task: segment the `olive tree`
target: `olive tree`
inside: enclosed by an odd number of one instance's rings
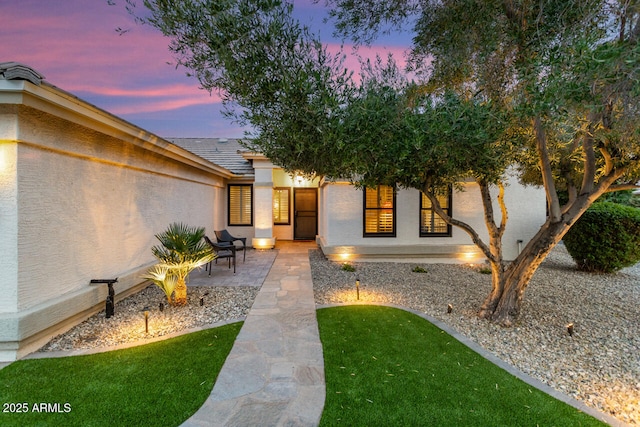
[[[360,79],[353,79],[343,66],[341,54],[331,56],[319,40],[292,17],[293,3],[276,0],[182,0],[145,0],[148,11],[140,20],[159,29],[169,38],[178,63],[191,70],[205,89],[221,91],[234,119],[250,124],[254,130],[249,146],[259,150],[287,170],[352,179],[358,185],[387,184],[419,189],[431,200],[437,213],[448,223],[465,231],[485,255],[492,269],[492,289],[479,311],[480,316],[508,326],[518,317],[525,290],[539,265],[586,209],[604,193],[634,187],[639,178],[640,78],[640,13],[637,0],[408,0],[328,1],[338,32],[360,43],[370,42],[381,32],[397,27],[413,31],[409,70],[417,78],[410,83],[392,63],[367,66]],[[508,222],[508,209],[504,200],[505,173],[516,169],[522,182],[545,188],[549,217],[515,260],[508,263],[502,257],[502,238]],[[470,177],[479,183],[489,241],[482,241],[478,230],[444,212],[436,197],[446,188]],[[559,194],[567,193],[565,203]]]
[[[370,42],[382,28],[406,27],[408,19],[413,23],[414,41],[411,52],[411,70],[422,77],[423,90],[432,94],[453,91],[468,100],[478,100],[491,105],[509,119],[503,132],[489,145],[498,159],[509,160],[518,166],[522,182],[543,185],[547,196],[549,217],[512,263],[505,263],[502,258],[501,239],[507,224],[508,210],[504,203],[502,179],[480,173],[492,157],[474,155],[471,166],[463,155],[468,149],[463,136],[458,137],[459,143],[447,147],[447,154],[457,159],[453,168],[416,169],[407,167],[413,163],[412,157],[397,159],[398,180],[424,191],[445,221],[466,231],[488,259],[492,270],[492,290],[480,309],[480,316],[510,326],[519,314],[523,295],[535,271],[552,249],[592,203],[605,193],[635,187],[640,177],[640,45],[640,7],[638,1],[588,0],[573,1],[561,0],[526,1],[503,0],[383,1],[352,2],[348,0],[330,1],[339,31],[361,43]],[[459,177],[465,170],[478,181],[481,190],[489,242],[482,242],[471,227],[447,215],[440,207],[431,187],[442,176]],[[491,135],[498,122],[473,123],[473,116],[465,112],[463,122],[472,122],[472,133]],[[489,183],[498,187],[496,200],[500,210],[500,216],[494,215]],[[491,170],[506,172],[508,161]],[[437,128],[439,124],[432,120],[427,129]],[[566,202],[562,202],[561,193],[567,193]],[[402,180],[406,170],[409,182]]]

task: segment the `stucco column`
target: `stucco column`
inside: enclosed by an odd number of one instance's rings
[[[252,247],[259,249],[269,249],[275,247],[275,237],[273,237],[273,170],[274,166],[270,161],[256,158],[254,158],[253,165],[255,173],[254,194],[254,216],[255,236],[252,240]]]

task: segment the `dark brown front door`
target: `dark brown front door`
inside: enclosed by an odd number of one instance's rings
[[[301,240],[314,240],[317,233],[317,188],[294,188],[294,239]]]

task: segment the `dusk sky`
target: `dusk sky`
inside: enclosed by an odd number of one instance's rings
[[[185,75],[186,69],[175,67],[168,45],[169,41],[152,28],[135,24],[124,8],[124,0],[115,0],[116,6],[107,5],[107,0],[0,0],[0,62],[13,61],[29,65],[45,76],[47,82],[155,134],[164,137],[222,137],[231,138],[243,136],[243,130],[220,114],[221,104],[218,96],[198,88],[198,80]],[[295,15],[321,33],[323,41],[336,50],[341,41],[333,38],[331,24],[323,24],[324,6],[313,4],[311,0],[296,0]],[[399,62],[403,62],[403,52],[409,46],[410,35],[390,36],[373,46],[361,49],[360,55],[373,56],[391,51]],[[115,30],[119,27],[131,30],[120,36]]]

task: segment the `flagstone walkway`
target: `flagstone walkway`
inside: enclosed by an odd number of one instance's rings
[[[208,426],[318,426],[325,399],[324,364],[316,317],[316,313],[308,254],[308,250],[316,247],[315,243],[279,242],[277,257],[269,272],[214,386],[212,393],[200,410],[182,425],[187,427]]]

